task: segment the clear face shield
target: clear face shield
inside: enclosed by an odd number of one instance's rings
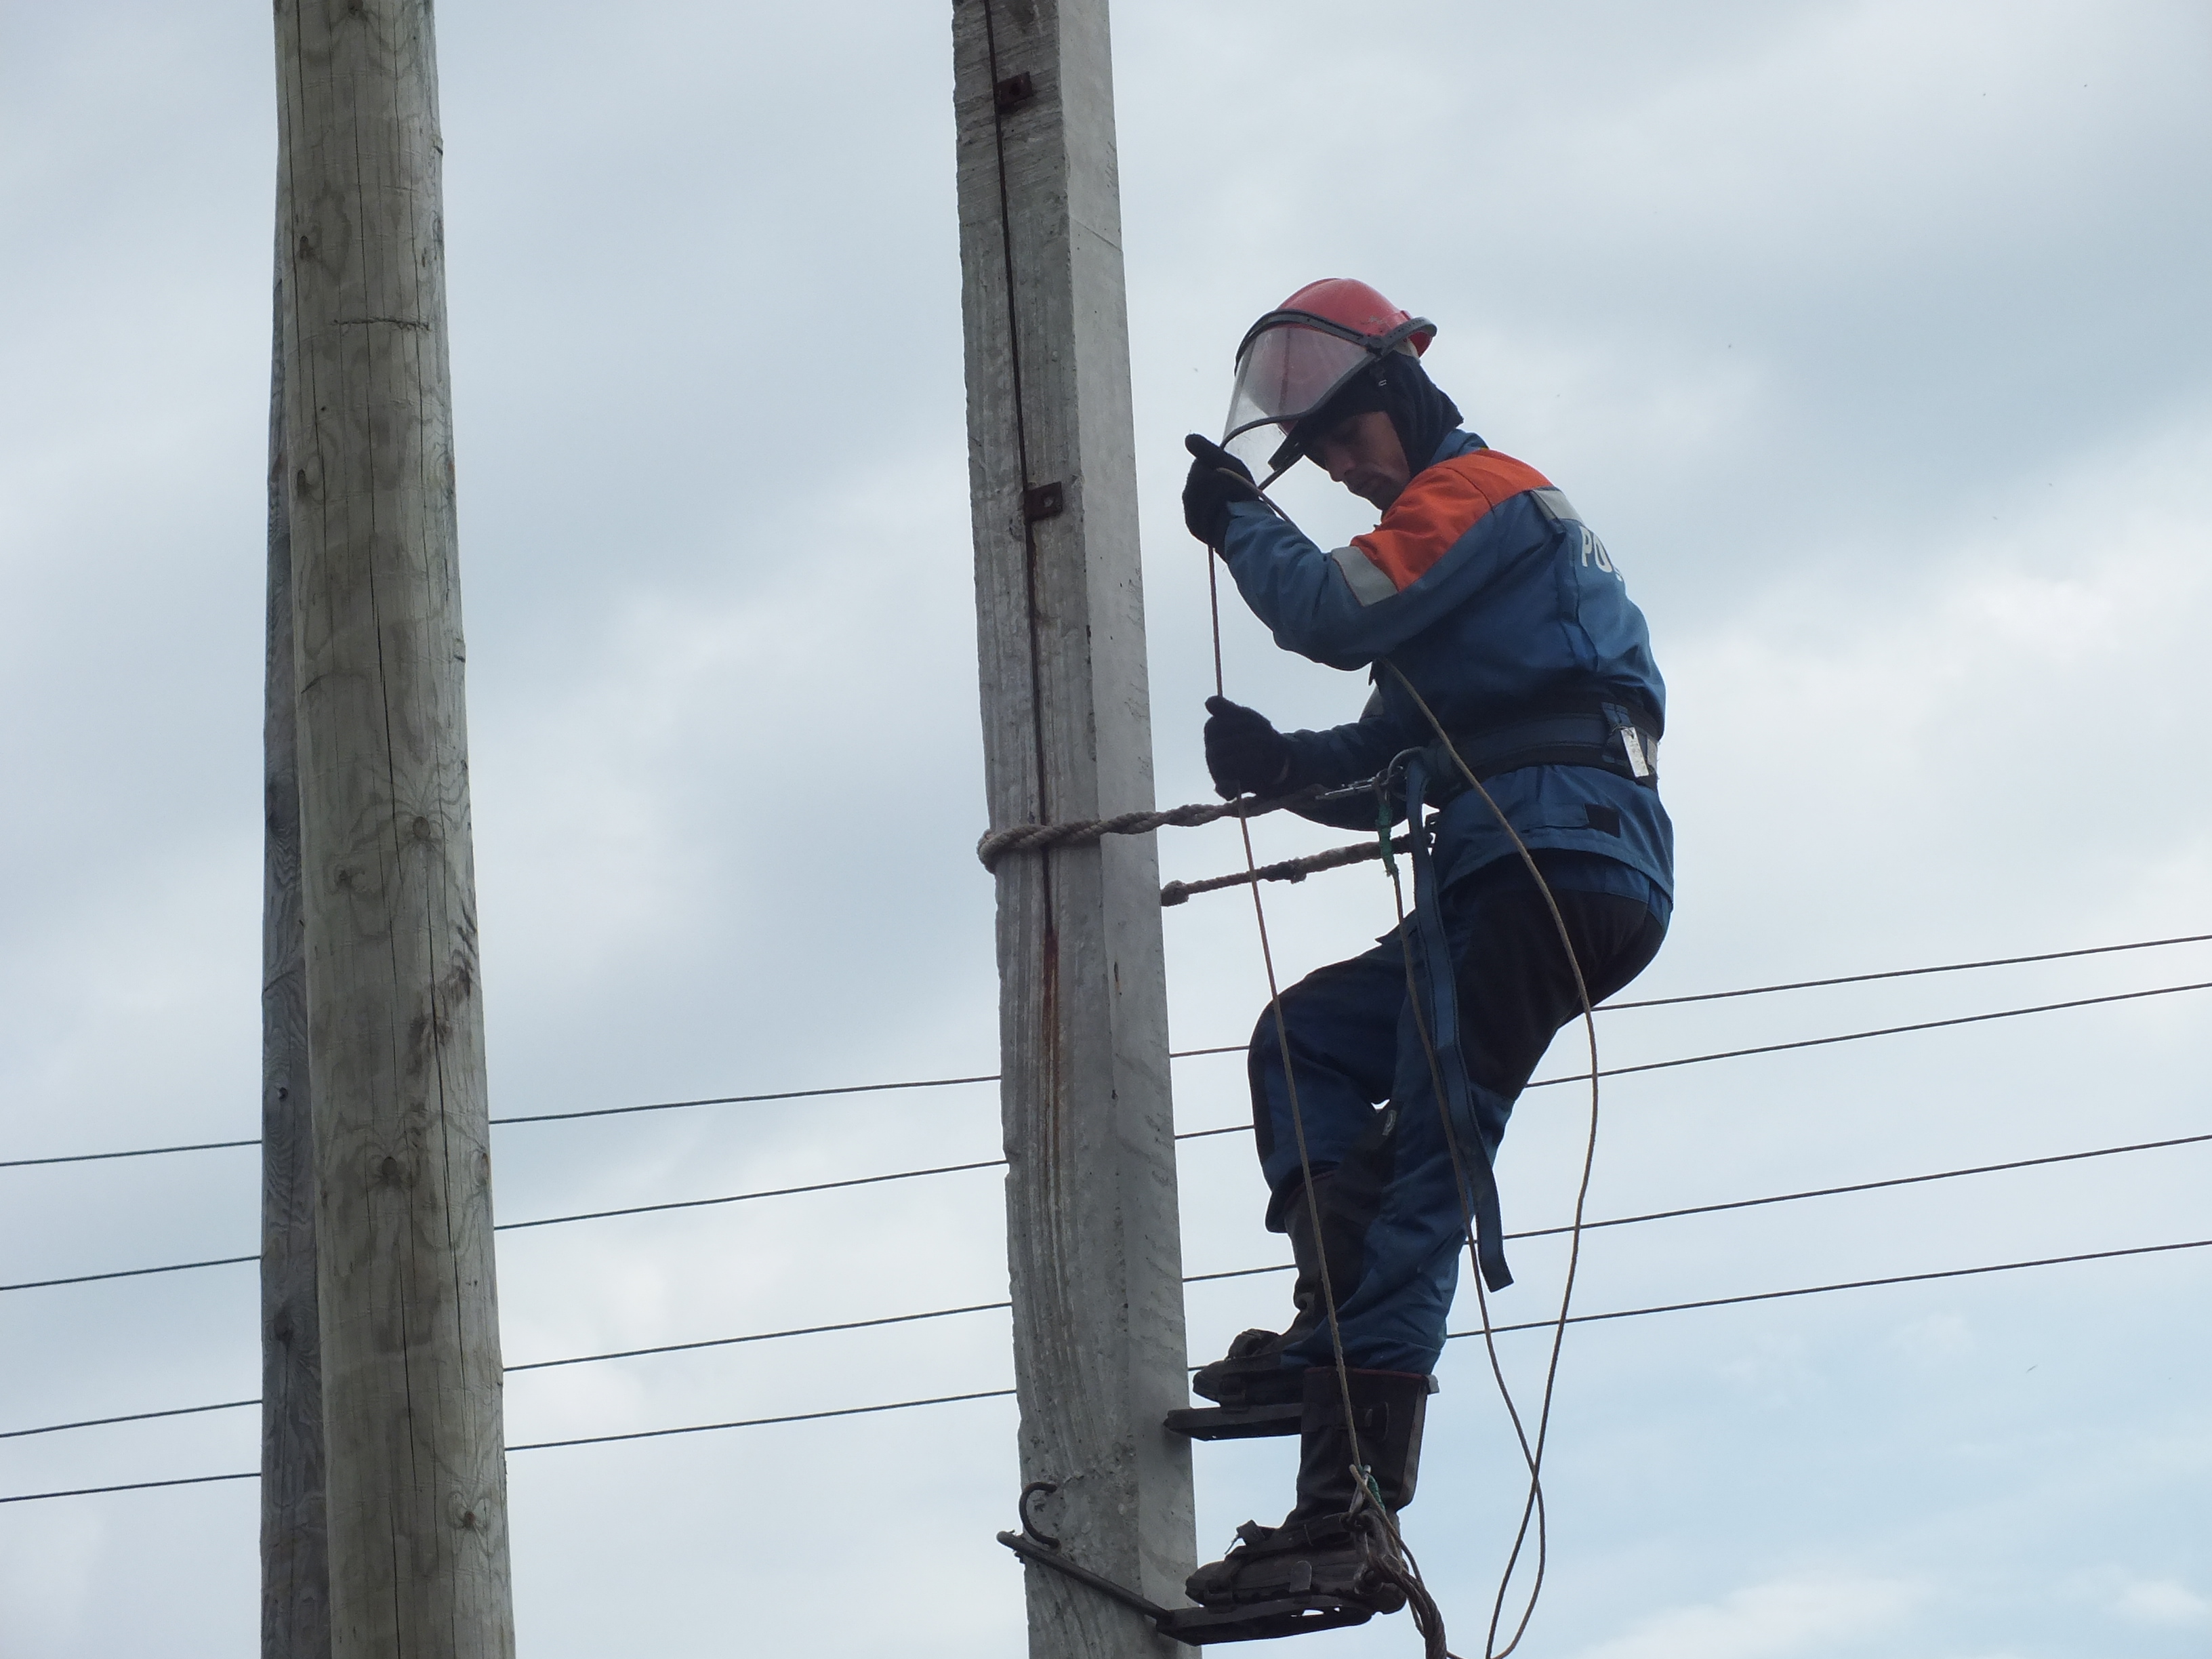
[[[1401,346],[1417,332],[1433,330],[1425,319],[1414,319],[1382,336],[1363,336],[1309,313],[1287,312],[1264,316],[1247,335],[1240,350],[1223,446],[1253,469],[1264,487],[1299,459],[1310,434],[1298,432],[1299,422],[1322,408],[1365,363]]]

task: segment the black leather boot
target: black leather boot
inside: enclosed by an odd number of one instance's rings
[[[1211,1608],[1299,1597],[1317,1597],[1387,1613],[1404,1606],[1405,1592],[1373,1568],[1372,1552],[1392,1550],[1374,1519],[1354,1515],[1353,1435],[1346,1431],[1343,1385],[1334,1365],[1304,1371],[1297,1504],[1280,1526],[1267,1528],[1249,1522],[1237,1529],[1238,1543],[1223,1560],[1197,1569],[1185,1586],[1192,1600]],[[1386,1508],[1394,1514],[1413,1499],[1431,1377],[1407,1373],[1352,1370],[1347,1374],[1358,1454]]]
[[[1292,1291],[1294,1319],[1282,1333],[1249,1328],[1234,1338],[1224,1358],[1201,1367],[1192,1378],[1191,1388],[1199,1396],[1233,1408],[1291,1403],[1302,1398],[1304,1369],[1284,1365],[1281,1355],[1327,1323],[1321,1268],[1322,1251],[1316,1240],[1310,1209],[1303,1191],[1285,1207],[1284,1215],[1297,1268]],[[1325,1171],[1314,1176],[1311,1186],[1330,1245],[1328,1261],[1337,1296],[1347,1296],[1358,1275],[1361,1240],[1342,1237],[1346,1228],[1333,1225],[1329,1199],[1335,1172]]]

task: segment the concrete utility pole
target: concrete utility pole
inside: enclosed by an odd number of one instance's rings
[[[430,0],[276,0],[283,264],[283,375],[292,575],[306,1003],[316,1176],[315,1233],[327,1487],[331,1651],[338,1659],[505,1659],[514,1652],[485,1089],[463,696],[434,47]]]
[[[284,430],[285,206],[280,183],[270,449],[264,747],[264,804],[262,1340],[262,1659],[327,1659],[330,1650],[323,1429],[314,1230],[314,1185],[301,885],[289,469]]]
[[[1091,817],[1152,806],[1153,793],[1108,18],[1104,0],[955,0],[956,105],[971,483],[988,796],[992,825]],[[997,867],[1004,1128],[1022,1477],[1059,1486],[1038,1513],[1075,1560],[1164,1605],[1178,1605],[1194,1555],[1188,1445],[1161,1428],[1164,1414],[1188,1402],[1157,857],[1150,838],[1111,837],[1092,846],[1005,858]],[[1146,1619],[1057,1574],[1025,1574],[1034,1659],[1115,1659],[1164,1650]]]

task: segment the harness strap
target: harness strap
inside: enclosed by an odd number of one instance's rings
[[[1549,764],[1587,765],[1613,772],[1646,787],[1656,789],[1660,723],[1653,714],[1632,703],[1607,699],[1589,707],[1545,712],[1471,732],[1454,733],[1454,745],[1480,780],[1529,766]],[[1436,785],[1436,801],[1439,805],[1465,792],[1466,784],[1443,744],[1431,744],[1423,751]]]
[[[1514,1282],[1504,1255],[1501,1206],[1488,1147],[1479,1128],[1461,1041],[1455,979],[1433,866],[1430,831],[1422,822],[1428,775],[1425,752],[1415,755],[1407,762],[1404,784],[1414,885],[1413,923],[1407,944],[1427,1007],[1425,1016],[1452,1133],[1473,1153],[1460,1164],[1471,1186],[1471,1206],[1476,1226],[1478,1265],[1488,1288],[1497,1291]]]

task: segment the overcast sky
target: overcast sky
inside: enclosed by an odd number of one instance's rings
[[[1218,426],[1242,329],[1315,276],[1358,275],[1441,325],[1429,365],[1484,437],[1570,491],[1649,614],[1671,693],[1665,785],[1681,849],[1674,935],[1635,994],[1664,994],[2212,932],[2203,658],[2212,628],[2212,17],[2181,0],[1495,4],[1121,0],[1114,34],[1160,798],[1204,798],[1205,562],[1179,524],[1180,435]],[[994,1071],[992,887],[970,850],[981,825],[946,7],[449,2],[440,12],[453,356],[492,1109],[508,1115]],[[266,7],[77,0],[11,10],[0,56],[0,1159],[252,1136],[258,1132],[260,676],[274,97]],[[1569,1334],[1553,1433],[1549,1586],[1526,1653],[1547,1659],[2174,1659],[2212,1651],[2206,1250],[1586,1324]],[[528,1656],[1021,1653],[1012,1402],[515,1455],[511,1469],[517,1621]],[[1626,1077],[1607,1085],[1592,1215],[1603,1218],[2209,1132],[2201,993]],[[1000,1179],[992,1171],[505,1236],[500,1253],[509,1363],[994,1301],[1005,1295]],[[2208,1237],[2209,1146],[1593,1232],[1577,1304],[1595,1312]],[[0,1506],[0,1655],[234,1656],[256,1639],[256,1495],[243,1481]],[[496,1207],[506,1221],[995,1157],[996,1092],[988,1085],[499,1129]],[[517,1376],[512,1443],[1006,1387],[1003,1314]],[[235,1267],[0,1295],[0,1430],[250,1397],[258,1389],[254,1271]],[[0,1283],[251,1253],[258,1237],[252,1152],[0,1170]],[[1608,1066],[2212,978],[2203,945],[1602,1017]],[[1409,1537],[1472,1656],[1520,1499],[1510,1439],[1477,1342],[1449,1348]],[[0,1441],[0,1495],[248,1469],[258,1455],[253,1411]],[[1240,1042],[1264,997],[1248,905],[1232,895],[1165,914],[1177,1046]],[[1247,1141],[1184,1144],[1187,1270],[1275,1262]],[[1510,1227],[1564,1220],[1587,1109],[1566,1086],[1527,1097],[1500,1166]],[[1371,866],[1269,893],[1279,956],[1293,973],[1362,948],[1390,919]],[[1297,726],[1351,719],[1362,684],[1280,654],[1241,610],[1226,620],[1231,693]],[[1198,1449],[1200,1550],[1285,1506],[1286,1446]],[[1282,1279],[1194,1287],[1192,1357],[1283,1312]],[[1234,1057],[1177,1064],[1178,1123],[1229,1125],[1247,1113]],[[1561,1254],[1526,1243],[1501,1320],[1553,1309]],[[1165,874],[1212,875],[1240,861],[1227,827],[1164,838]],[[1403,1619],[1307,1641],[1311,1659],[1413,1651]],[[1313,479],[1284,496],[1328,540],[1364,526]],[[1270,820],[1263,858],[1340,839]],[[1536,1386],[1540,1344],[1501,1340],[1516,1387]],[[1577,1069],[1571,1033],[1539,1075]]]

